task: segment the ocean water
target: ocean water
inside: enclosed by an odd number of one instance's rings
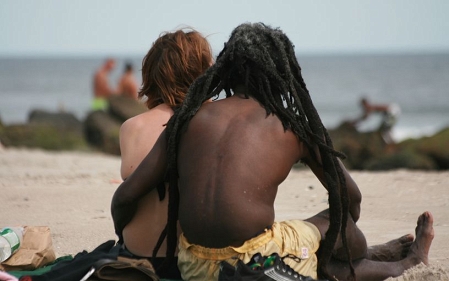
[[[396,140],[433,134],[441,129],[449,126],[449,53],[443,54],[385,55],[298,56],[304,79],[314,103],[326,127],[331,128],[339,125],[342,121],[355,118],[362,113],[358,103],[362,95],[374,103],[395,103],[401,107],[401,114],[392,134]],[[92,74],[103,63],[104,57],[90,57],[88,58],[0,58],[0,119],[5,124],[26,123],[31,110],[38,109],[53,111],[63,110],[73,113],[82,121],[89,111],[92,94]],[[135,67],[136,79],[141,82],[141,63],[143,57],[117,57],[117,65],[110,77],[110,83],[115,87],[123,70],[125,61],[131,61]],[[372,116],[360,127],[361,131],[374,129],[380,121],[380,117]]]

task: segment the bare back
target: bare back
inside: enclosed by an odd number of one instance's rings
[[[98,69],[94,75],[93,84],[94,97],[97,98],[108,98],[110,95],[115,94],[115,90],[110,87],[109,84],[108,76],[115,66],[115,61],[112,59],[108,59],[103,65],[102,67]]]
[[[134,171],[152,148],[169,119],[173,115],[173,111],[167,104],[161,104],[146,112],[129,119],[122,125],[120,133],[121,163],[121,174],[123,179],[128,178]],[[124,243],[129,251],[136,255],[150,257],[161,233],[167,223],[168,195],[161,201],[159,198],[157,190],[152,191],[139,198],[138,207],[132,219],[123,230]],[[157,256],[164,256],[166,251],[166,242],[164,241]]]
[[[234,96],[226,99],[203,105],[190,122],[186,131],[181,138],[178,157],[180,200],[179,218],[184,234],[190,243],[216,248],[239,245],[258,234],[274,222],[274,202],[279,184],[285,180],[292,167],[303,155],[303,145],[291,131],[285,131],[280,120],[274,115],[266,116],[266,112],[256,100]]]
[[[137,83],[134,77],[132,72],[128,72],[122,76],[119,82],[118,89],[118,93],[124,96],[137,100],[138,98],[138,88]]]

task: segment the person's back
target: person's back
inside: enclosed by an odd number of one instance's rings
[[[115,60],[108,58],[104,63],[95,73],[94,76],[93,86],[94,96],[96,98],[107,98],[111,95],[115,93],[115,91],[111,88],[109,84],[108,77],[109,73],[114,69],[115,65]]]
[[[279,183],[283,182],[302,153],[302,145],[291,131],[285,131],[279,118],[274,115],[267,116],[266,110],[254,99],[236,95],[229,98],[204,105],[190,121],[188,129],[182,137],[179,150],[179,170],[180,208],[179,217],[184,234],[190,242],[208,247],[219,248],[231,245],[239,246],[274,223],[274,211],[273,204]],[[230,208],[233,212],[229,213]]]
[[[173,110],[167,104],[161,104],[144,113],[127,120],[121,127],[120,135],[122,158],[121,175],[123,179],[129,177],[145,156],[151,149],[162,131],[166,123],[173,114]],[[138,210],[133,219],[125,228],[123,232],[123,236],[125,245],[135,255],[150,257],[160,235],[167,221],[167,213],[168,199],[160,200],[158,192],[154,191],[142,197],[139,203]],[[166,243],[163,243],[158,255],[164,257],[166,249]]]
[[[106,110],[108,107],[108,98],[112,95],[116,94],[115,89],[112,89],[109,84],[109,80],[108,76],[115,66],[115,60],[109,57],[104,63],[95,73],[93,77],[93,93],[94,97],[91,103],[91,110]]]
[[[118,86],[118,94],[137,100],[138,98],[138,88],[137,83],[135,79],[132,65],[128,62],[125,66],[125,71],[121,78],[120,79]]]

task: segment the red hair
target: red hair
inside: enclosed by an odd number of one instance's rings
[[[210,45],[203,35],[193,29],[186,32],[183,30],[179,30],[172,33],[164,33],[155,41],[142,62],[142,87],[139,92],[139,97],[147,97],[146,105],[150,109],[160,104],[164,103],[174,108],[180,105],[183,101],[188,89],[195,79],[205,72],[210,66],[212,62],[212,53]]]

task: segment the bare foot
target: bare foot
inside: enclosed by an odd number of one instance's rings
[[[428,264],[428,255],[432,241],[434,237],[433,220],[433,215],[429,212],[425,212],[418,218],[417,225],[415,230],[416,238],[410,248],[409,253],[403,261],[403,264],[406,270],[407,269],[420,263]]]
[[[414,236],[410,234],[408,234],[401,237],[392,240],[386,243],[372,246],[369,247],[367,251],[367,259],[377,261],[388,261],[386,262],[394,261],[398,261],[406,257],[413,242]]]

